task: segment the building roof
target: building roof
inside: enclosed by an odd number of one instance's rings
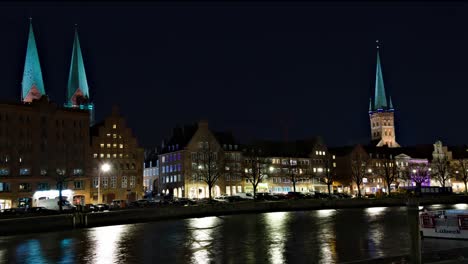
[[[196,132],[198,128],[198,124],[194,124],[192,125],[186,125],[183,127],[178,126],[173,129],[173,132],[170,138],[167,142],[167,144],[165,141],[163,146],[161,146],[161,153],[165,153],[184,149],[190,141]]]
[[[86,76],[82,54],[79,41],[77,29],[75,29],[74,43],[72,52],[70,69],[67,90],[67,104],[71,106],[73,105],[77,105],[76,98],[77,96],[81,96],[85,98],[89,98],[89,90]]]
[[[283,141],[261,140],[257,140],[252,143],[247,147],[259,148],[266,156],[275,157],[309,157],[310,155],[317,146],[324,146],[322,139],[319,137],[310,138],[310,139],[291,141]]]
[[[447,150],[452,152],[452,158],[455,159],[467,159],[468,157],[468,146],[466,145],[461,145],[457,146],[449,146]]]
[[[40,93],[34,97],[40,97],[41,95],[45,95],[45,90],[44,85],[40,63],[35,39],[32,24],[32,20],[30,19],[29,33],[28,40],[24,69],[22,83],[22,96],[21,101],[27,98],[29,93],[34,91],[31,90],[34,88]]]

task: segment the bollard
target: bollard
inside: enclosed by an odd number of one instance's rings
[[[411,243],[411,247],[410,255],[411,263],[418,264],[422,264],[421,253],[421,241],[419,225],[419,204],[417,201],[413,201],[409,200],[407,204],[408,225]]]

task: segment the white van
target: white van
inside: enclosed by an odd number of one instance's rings
[[[238,196],[244,199],[254,199],[253,194],[254,193],[248,193],[238,192],[238,193],[231,195],[234,196]]]
[[[37,203],[36,207],[43,207],[49,210],[52,210],[59,211],[59,199],[57,198],[53,199],[46,199],[38,200]],[[62,200],[62,208],[64,211],[68,210],[72,210],[76,207],[66,200]]]

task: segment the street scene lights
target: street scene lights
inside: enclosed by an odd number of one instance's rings
[[[110,171],[111,167],[108,163],[105,163],[101,165],[98,176],[98,204],[102,203],[101,190],[101,173],[105,173],[109,171]]]

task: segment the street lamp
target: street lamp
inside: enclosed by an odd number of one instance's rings
[[[106,173],[106,172],[110,171],[111,167],[108,163],[105,163],[101,165],[98,176],[98,204],[102,203],[102,199],[100,189],[101,191],[101,174],[102,172]]]

